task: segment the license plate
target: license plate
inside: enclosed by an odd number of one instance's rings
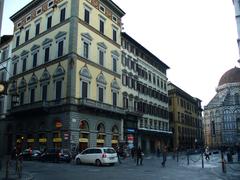
[[[111,157],[108,159],[112,160],[116,157]]]

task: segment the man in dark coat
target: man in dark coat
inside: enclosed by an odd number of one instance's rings
[[[139,162],[141,166],[142,165],[143,159],[143,153],[140,147],[138,147],[137,152],[137,165],[139,165]],[[140,162],[139,161],[140,159]]]
[[[163,154],[162,152],[163,156],[162,166],[165,167],[165,165],[167,158],[167,146],[164,146],[163,149]]]

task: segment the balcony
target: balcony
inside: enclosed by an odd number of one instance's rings
[[[79,99],[79,104],[80,106],[84,106],[96,109],[105,110],[103,111],[108,111],[120,114],[124,114],[124,112],[123,108],[122,108],[108,104],[97,101],[96,101],[89,99]]]
[[[91,108],[96,110],[100,110],[104,111],[111,112],[119,114],[123,114],[125,113],[123,109],[119,107],[97,101],[96,101],[89,99],[69,98],[62,98],[62,99],[50,101],[40,101],[32,103],[20,105],[17,105],[11,108],[8,112],[11,114],[23,114],[27,112],[28,114],[31,113],[48,113],[50,108],[56,108],[62,106],[68,106],[73,105],[79,107],[84,107]]]

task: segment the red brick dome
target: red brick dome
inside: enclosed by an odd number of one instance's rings
[[[235,83],[239,82],[240,84],[240,68],[235,67],[231,69],[224,73],[221,78],[218,85],[219,86],[230,83]]]

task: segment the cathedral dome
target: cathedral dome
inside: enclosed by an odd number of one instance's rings
[[[230,83],[240,83],[240,68],[235,67],[231,69],[224,73],[221,78],[218,85],[219,86]]]

